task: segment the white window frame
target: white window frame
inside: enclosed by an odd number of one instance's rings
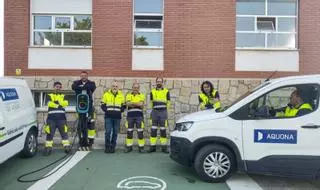
[[[133,36],[137,32],[141,32],[156,33],[162,33],[162,40],[161,38],[162,42],[161,41],[162,45],[162,46],[149,46],[151,45],[146,46],[138,45],[134,45],[134,41],[133,42],[133,46],[136,48],[161,48],[163,47],[163,20],[157,20],[139,19],[135,19],[134,22],[134,31]],[[136,28],[136,21],[160,21],[161,23],[161,28],[159,29],[143,28]],[[134,39],[135,41],[134,37],[133,37],[133,41]]]
[[[135,0],[132,1],[133,13],[133,24],[132,29],[133,27],[132,42],[132,46],[133,48],[146,49],[163,49],[164,43],[164,29],[163,31],[164,23],[164,2],[165,0],[161,1],[163,2],[163,6],[162,14],[156,13],[135,13],[134,7],[135,1]],[[157,33],[161,32],[162,33],[161,46],[148,46],[136,45],[134,44],[135,38],[135,33],[138,32],[153,32]],[[146,17],[158,16],[163,18],[161,19],[136,19],[139,21],[161,21],[161,29],[150,29],[146,28],[142,29],[137,29],[136,26],[136,21],[135,17],[137,16]]]
[[[87,14],[83,14],[75,15],[77,14],[71,15],[64,15],[58,14],[54,15],[48,14],[32,14],[31,23],[30,47],[52,48],[92,48],[92,27],[91,25],[91,30],[75,30],[74,27],[74,17],[77,16],[82,16],[87,15],[85,16],[90,16],[92,20],[92,15]],[[61,45],[52,45],[48,46],[42,45],[34,45],[34,32],[61,32]],[[91,44],[90,46],[86,46],[80,45],[79,46],[73,45],[64,45],[64,34],[65,32],[69,32],[90,33],[91,35]],[[52,20],[51,27],[51,29],[34,29],[34,17],[37,16],[51,16]],[[55,21],[57,17],[69,17],[70,19],[70,29],[61,29],[55,28]]]
[[[34,99],[35,97],[35,93],[39,93],[39,107],[36,107],[36,110],[40,112],[47,112],[48,110],[48,106],[46,105],[45,104],[47,96],[50,92],[51,93],[53,92],[49,90],[32,90],[32,94]],[[76,112],[76,107],[74,106],[68,106],[65,108],[66,112]],[[72,91],[62,91],[63,94],[68,95],[74,95],[75,99],[76,97]]]
[[[299,24],[298,26],[299,10],[299,0],[296,0],[296,14],[295,16],[291,15],[268,15],[268,0],[265,0],[265,14],[263,15],[245,15],[247,14],[239,15],[237,13],[236,17],[247,17],[254,18],[254,31],[236,31],[237,35],[239,33],[251,34],[249,33],[256,34],[264,34],[265,38],[265,46],[264,48],[254,47],[237,47],[235,48],[241,50],[243,49],[247,49],[252,50],[257,49],[257,50],[261,49],[266,50],[298,50],[299,45],[298,42],[298,30]],[[296,41],[295,48],[290,48],[286,47],[284,48],[278,47],[274,48],[268,47],[268,35],[271,34],[293,34],[296,36],[295,39]],[[280,18],[295,18],[296,22],[296,28],[295,32],[290,32],[278,31],[278,19]],[[262,17],[271,18],[269,17],[275,18],[275,30],[273,31],[262,31],[257,29],[257,18],[264,18]]]

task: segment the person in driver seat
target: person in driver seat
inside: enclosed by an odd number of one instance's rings
[[[292,117],[305,115],[313,111],[312,107],[309,103],[305,103],[302,98],[301,94],[299,90],[295,90],[291,93],[290,100],[290,101],[286,107],[277,109],[270,110],[271,115],[275,116],[276,117]]]

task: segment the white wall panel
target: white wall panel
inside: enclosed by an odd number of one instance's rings
[[[292,51],[270,50],[260,50],[262,51],[256,50],[236,50],[235,55],[235,70],[238,71],[276,71],[274,70],[281,71],[288,71],[295,72],[299,71],[299,51]]]
[[[55,48],[29,48],[28,55],[28,68],[31,69],[92,69],[92,49],[77,49]]]
[[[31,0],[31,13],[48,13],[67,14],[92,14],[92,0]]]
[[[132,52],[132,70],[162,70],[164,69],[163,56],[163,50],[161,49],[133,49]]]

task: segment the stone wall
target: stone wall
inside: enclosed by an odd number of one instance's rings
[[[198,95],[200,91],[200,86],[204,79],[167,79],[165,82],[165,87],[169,89],[171,96],[171,106],[169,110],[169,128],[173,129],[175,121],[184,115],[198,111]],[[97,116],[96,122],[97,136],[103,137],[104,129],[104,114],[100,107],[100,100],[103,94],[111,85],[114,80],[118,81],[120,88],[125,94],[130,91],[132,84],[136,79],[140,84],[140,91],[146,95],[146,107],[148,107],[150,103],[149,98],[150,98],[149,94],[151,90],[155,85],[155,79],[153,78],[146,79],[126,78],[112,78],[92,77],[89,79],[96,82],[97,89],[94,94],[94,100]],[[249,80],[235,79],[209,79],[220,94],[222,106],[226,106],[239,97],[260,84],[262,80],[256,79]],[[53,83],[58,80],[62,83],[64,90],[71,90],[72,81],[80,79],[77,77],[68,77],[70,78],[62,77],[58,78],[46,77],[29,77],[24,78],[28,83],[31,89],[36,90],[48,90],[52,89]],[[47,116],[46,112],[43,110],[38,112],[38,121],[41,127],[42,126]],[[76,114],[73,112],[67,114],[69,125],[74,126],[76,121]],[[146,133],[147,137],[149,134],[149,128],[150,126],[147,117],[150,116],[145,113]],[[125,129],[124,125],[125,119],[122,120],[120,133],[125,133]],[[124,113],[124,118],[126,113]]]

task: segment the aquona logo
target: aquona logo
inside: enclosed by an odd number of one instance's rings
[[[254,142],[259,143],[283,143],[296,144],[297,142],[297,131],[295,130],[262,130],[258,129],[260,130],[254,130]]]
[[[16,97],[17,95],[17,93],[13,91],[9,91],[11,92],[6,92],[5,95],[10,98],[11,97]]]
[[[268,139],[277,140],[294,140],[294,138],[293,134],[268,134],[266,138]]]
[[[16,90],[17,89],[11,88],[7,88],[9,89],[0,89],[0,97],[1,97],[3,101],[15,100],[19,98],[18,94]]]

